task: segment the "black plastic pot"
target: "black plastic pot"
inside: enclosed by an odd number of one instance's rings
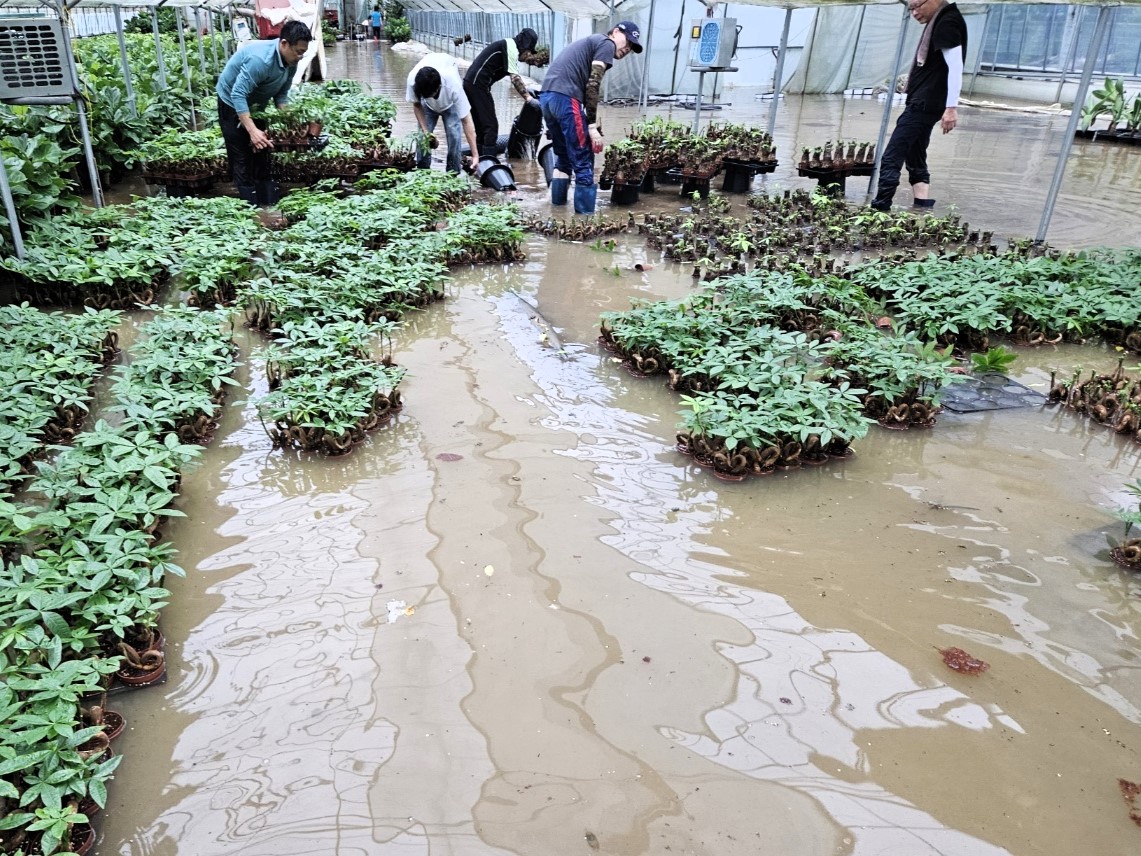
[[[552,143],[548,143],[541,148],[537,154],[537,159],[544,172],[545,179],[548,187],[552,181],[556,158]]]
[[[641,183],[632,184],[620,183],[615,182],[613,186],[610,199],[612,205],[631,205],[639,202],[639,194]]]
[[[647,171],[641,183],[640,191],[643,193],[654,193],[656,190],[656,184],[655,175],[652,171]]]
[[[515,189],[515,185],[513,172],[509,166],[499,163],[493,158],[482,158],[480,162],[480,180],[482,185],[499,192]]]

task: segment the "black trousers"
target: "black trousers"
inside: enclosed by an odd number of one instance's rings
[[[479,157],[496,157],[499,132],[499,126],[494,101],[490,89],[473,85],[465,81],[464,90],[471,107],[471,115],[475,131]]]
[[[882,203],[890,203],[900,182],[902,169],[906,164],[910,184],[929,183],[931,178],[927,163],[927,150],[933,128],[941,119],[943,111],[929,112],[920,105],[908,105],[900,116],[882,157],[876,201]]]
[[[220,127],[225,143],[233,182],[241,199],[253,205],[271,205],[277,202],[276,188],[271,178],[271,150],[255,151],[247,131],[241,124],[235,109],[218,97],[218,111]]]

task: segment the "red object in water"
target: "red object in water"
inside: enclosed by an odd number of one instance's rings
[[[255,19],[257,23],[259,37],[265,39],[279,37],[282,24],[274,25],[259,14],[264,9],[282,9],[291,7],[290,0],[255,0]]]
[[[953,647],[945,649],[940,649],[944,663],[953,670],[966,674],[978,674],[985,671],[989,668],[989,664],[972,656],[960,648]]]

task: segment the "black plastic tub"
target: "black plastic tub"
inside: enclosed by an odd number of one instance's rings
[[[615,182],[612,187],[610,200],[612,205],[629,205],[636,204],[639,200],[641,183],[628,184]]]

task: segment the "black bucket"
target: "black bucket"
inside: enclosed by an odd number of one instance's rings
[[[629,205],[636,204],[639,200],[640,183],[631,184],[621,183],[614,183],[610,199],[612,205]]]
[[[514,175],[510,167],[500,163],[491,158],[485,158],[480,160],[480,181],[483,186],[501,192],[515,189]]]
[[[640,191],[643,193],[652,193],[656,192],[656,177],[653,171],[647,171],[641,183]]]
[[[555,168],[556,158],[552,143],[548,143],[539,150],[537,155],[537,159],[543,170],[546,182],[548,186],[551,184]]]
[[[505,134],[502,134],[497,137],[496,148],[496,154],[502,154],[507,150],[509,136]],[[464,143],[461,149],[461,156],[471,156],[471,147]]]
[[[514,121],[507,143],[507,156],[513,158],[520,158],[532,156],[539,144],[541,137],[543,125],[542,111],[537,101],[533,100],[524,104]]]

